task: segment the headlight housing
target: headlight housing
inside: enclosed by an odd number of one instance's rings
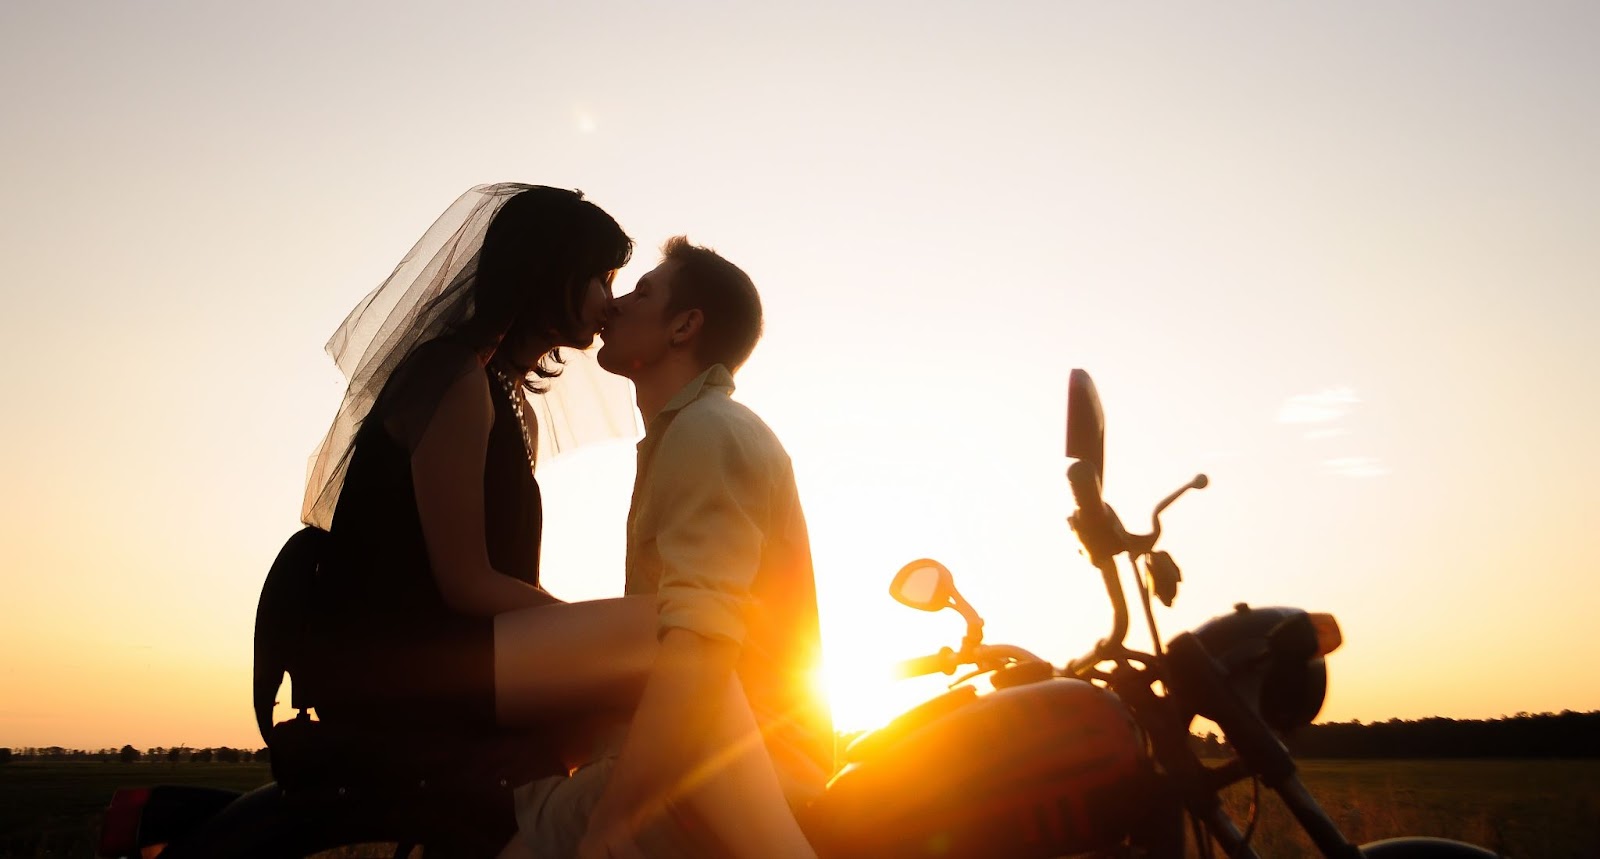
[[[1253,608],[1241,602],[1232,614],[1215,618],[1193,632],[1226,673],[1230,684],[1280,736],[1311,722],[1320,710],[1326,695],[1327,673],[1323,657],[1341,644],[1341,635],[1333,615],[1308,613],[1300,609],[1283,607]]]

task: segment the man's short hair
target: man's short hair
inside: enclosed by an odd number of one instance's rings
[[[700,309],[703,315],[702,327],[696,342],[695,356],[708,365],[721,362],[733,373],[748,359],[762,333],[763,317],[760,298],[750,277],[741,269],[711,249],[691,244],[685,235],[669,238],[662,248],[663,262],[677,262],[678,266],[672,278],[666,312],[669,316],[689,309]]]

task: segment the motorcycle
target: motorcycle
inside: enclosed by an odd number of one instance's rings
[[[1162,513],[1190,489],[1205,489],[1209,479],[1200,474],[1155,505],[1149,534],[1131,533],[1101,496],[1105,424],[1098,394],[1088,373],[1074,369],[1068,386],[1067,477],[1076,508],[1068,521],[1102,580],[1113,610],[1112,631],[1083,656],[1058,667],[1018,646],[983,642],[983,620],[957,590],[950,570],[930,558],[909,563],[894,577],[889,591],[900,603],[924,611],[958,610],[968,625],[960,646],[902,662],[901,676],[964,672],[949,690],[853,742],[825,792],[800,814],[801,825],[823,859],[1103,856],[1180,859],[1191,845],[1202,856],[1253,857],[1254,818],[1242,830],[1223,808],[1221,791],[1246,780],[1275,792],[1318,851],[1331,859],[1483,859],[1496,855],[1474,845],[1434,838],[1398,837],[1357,846],[1346,839],[1301,781],[1281,737],[1315,719],[1326,693],[1326,657],[1342,643],[1335,618],[1294,608],[1235,606],[1233,611],[1161,643],[1151,601],[1173,604],[1182,573],[1169,553],[1157,550]],[[245,794],[171,786],[117,791],[104,822],[101,857],[301,856],[348,843],[396,842],[398,858],[420,844],[429,856],[491,856],[511,835],[510,787],[557,770],[530,736],[470,737],[411,736],[376,738],[311,721],[297,692],[298,717],[272,726],[271,704],[281,678],[314,657],[296,650],[296,626],[283,622],[312,579],[315,531],[291,538],[270,571],[257,615],[256,698],[258,722],[272,752],[274,783]],[[1141,653],[1124,644],[1131,619],[1117,556],[1126,557],[1155,652]],[[1192,749],[1189,728],[1201,716],[1220,727],[1232,757],[1209,765]],[[980,694],[974,682],[982,677],[993,690]]]
[[[932,559],[915,561],[898,571],[889,591],[902,604],[925,611],[957,610],[968,624],[959,648],[905,661],[899,668],[904,677],[969,669],[945,694],[918,706],[848,747],[845,764],[808,815],[808,831],[822,856],[837,859],[876,857],[1054,857],[1081,855],[1178,859],[1186,855],[1186,816],[1200,856],[1253,857],[1254,818],[1242,829],[1224,810],[1220,795],[1225,787],[1248,780],[1275,792],[1322,856],[1343,859],[1473,859],[1495,855],[1474,845],[1434,838],[1400,837],[1357,846],[1346,839],[1301,781],[1281,736],[1314,720],[1326,693],[1325,657],[1342,643],[1335,618],[1294,608],[1235,606],[1233,611],[1161,644],[1151,599],[1172,606],[1182,574],[1169,552],[1157,550],[1163,512],[1188,490],[1206,488],[1209,478],[1200,474],[1155,505],[1149,534],[1131,533],[1101,496],[1105,423],[1098,394],[1088,373],[1074,369],[1068,386],[1067,477],[1076,508],[1068,520],[1089,560],[1100,573],[1113,610],[1112,631],[1084,655],[1059,668],[1018,646],[983,643],[983,620],[955,587],[951,571]],[[1144,654],[1125,645],[1130,613],[1116,557],[1126,557],[1155,652]],[[1190,745],[1190,725],[1202,716],[1221,728],[1232,757],[1208,766]],[[969,681],[986,676],[994,690],[981,696]]]

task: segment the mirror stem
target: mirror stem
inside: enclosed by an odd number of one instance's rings
[[[961,648],[963,653],[969,653],[977,648],[982,642],[984,622],[974,609],[960,594],[956,593],[952,596],[953,605],[967,623],[967,630],[962,642]]]

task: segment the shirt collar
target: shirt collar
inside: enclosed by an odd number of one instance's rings
[[[650,424],[653,426],[701,397],[707,390],[720,391],[730,395],[735,389],[735,383],[729,370],[722,363],[714,364],[688,383],[673,396]],[[650,435],[648,427],[646,437]]]

